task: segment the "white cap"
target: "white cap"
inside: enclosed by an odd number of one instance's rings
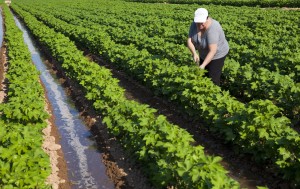
[[[204,8],[198,8],[195,12],[194,22],[197,23],[204,23],[207,19],[208,15],[208,11]]]

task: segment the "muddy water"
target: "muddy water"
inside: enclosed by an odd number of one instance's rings
[[[15,17],[16,24],[23,32],[24,40],[28,47],[31,53],[32,59],[37,68],[41,73],[41,79],[46,89],[46,94],[52,106],[55,119],[55,124],[60,132],[61,138],[60,142],[68,168],[68,177],[73,184],[71,188],[75,189],[79,188],[86,189],[95,189],[106,188],[110,189],[114,188],[114,184],[107,176],[105,172],[106,168],[102,162],[101,155],[94,146],[97,142],[92,140],[92,136],[91,134],[82,121],[79,116],[79,112],[75,109],[74,105],[66,94],[63,88],[56,79],[54,75],[52,75],[45,64],[43,63],[41,55],[37,48],[35,48],[31,39],[26,30],[19,20]]]

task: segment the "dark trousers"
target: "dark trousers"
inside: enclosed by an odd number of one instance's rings
[[[226,56],[223,57],[219,59],[212,60],[205,68],[208,72],[206,74],[207,77],[211,78],[214,84],[220,86],[220,82],[222,70]],[[200,64],[202,64],[204,60],[202,59],[200,59]]]

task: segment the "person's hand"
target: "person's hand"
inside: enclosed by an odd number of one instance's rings
[[[203,64],[198,67],[201,69],[205,69],[205,66]]]
[[[199,63],[200,59],[199,60],[199,56],[196,52],[193,56],[193,59],[195,63]]]

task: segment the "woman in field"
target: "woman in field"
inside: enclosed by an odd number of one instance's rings
[[[216,85],[220,85],[220,81],[222,70],[226,56],[229,51],[229,46],[227,41],[223,30],[219,22],[208,16],[208,11],[204,8],[198,8],[195,12],[194,20],[190,27],[189,34],[187,42],[187,45],[191,52],[193,57],[193,59],[196,63],[200,63],[200,68],[208,70],[207,76],[211,78]],[[197,49],[200,55],[196,54]]]

